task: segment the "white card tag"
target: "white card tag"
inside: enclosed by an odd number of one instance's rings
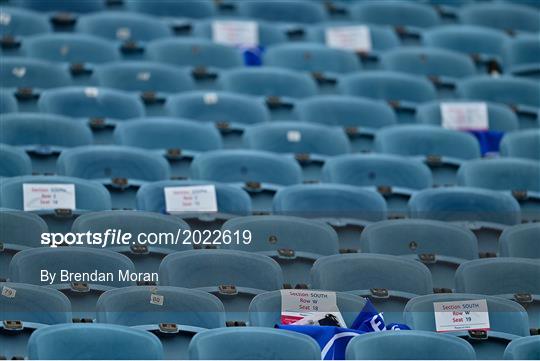
[[[117,29],[116,34],[116,38],[120,40],[128,40],[131,36],[131,31],[129,28],[125,27],[121,27]]]
[[[487,106],[485,102],[453,102],[451,103],[441,103],[442,126],[447,129],[458,130],[488,130],[489,126]]]
[[[138,72],[136,76],[137,80],[142,81],[149,81],[151,77],[151,73],[149,72]]]
[[[164,296],[152,293],[150,299],[150,303],[156,305],[163,306],[164,302]]]
[[[300,131],[292,130],[288,131],[287,132],[287,140],[290,142],[300,142],[302,137]]]
[[[26,184],[23,184],[23,195],[24,211],[48,210],[59,209],[76,209],[75,198],[75,184],[40,184],[34,183]]]
[[[330,27],[325,29],[325,39],[326,43],[329,47],[350,50],[355,51],[370,52],[372,48],[370,31],[368,27],[363,25],[357,26]]]
[[[90,98],[94,98],[98,97],[99,93],[99,92],[98,88],[94,87],[87,87],[85,88],[84,89],[84,93],[86,97]]]
[[[14,67],[12,70],[12,74],[17,77],[20,78],[24,77],[26,74],[26,67]]]
[[[486,300],[484,298],[479,300],[456,301],[444,302],[434,302],[434,308],[436,328],[436,332],[443,332],[467,330],[490,330],[489,314]]]
[[[11,23],[11,18],[12,20],[11,14],[4,12],[0,12],[0,25],[7,26]]]
[[[212,24],[212,38],[214,42],[227,45],[248,48],[258,47],[259,43],[258,25],[257,22],[251,21],[214,21]]]
[[[2,296],[9,298],[15,298],[16,294],[16,290],[12,288],[5,286],[2,287],[2,293],[1,291]]]
[[[337,305],[336,293],[327,291],[297,290],[290,290],[281,290],[281,299],[282,303],[281,320],[281,324],[308,325],[313,325],[347,327]]]
[[[164,188],[165,195],[166,211],[170,213],[201,212],[217,212],[218,209],[217,204],[215,185],[202,185],[200,186],[168,187]]]
[[[218,103],[219,98],[217,93],[211,92],[209,93],[205,93],[203,96],[203,100],[206,105],[213,105]]]

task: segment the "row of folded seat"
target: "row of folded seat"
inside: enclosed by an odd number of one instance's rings
[[[279,290],[283,288],[283,276],[278,263],[265,255],[229,250],[196,250],[175,252],[165,257],[159,269],[159,285],[138,285],[132,281],[118,281],[62,282],[59,278],[47,285],[40,280],[39,269],[60,273],[61,269],[68,269],[72,272],[105,272],[116,273],[120,270],[135,272],[135,265],[125,256],[108,250],[73,247],[22,250],[15,255],[10,266],[12,282],[2,283],[4,293],[11,292],[15,297],[1,297],[3,319],[12,321],[4,325],[5,329],[18,332],[0,334],[6,345],[5,351],[17,356],[23,351],[30,332],[47,324],[75,322],[90,322],[118,324],[153,332],[162,338],[171,359],[184,358],[187,343],[193,334],[208,328],[243,325],[272,327],[279,322],[281,310]],[[433,302],[487,299],[491,330],[475,333],[459,332],[454,335],[467,339],[484,358],[500,358],[508,342],[514,339],[538,333],[540,285],[537,276],[540,265],[537,260],[518,258],[484,259],[463,262],[456,271],[456,293],[433,294],[433,286],[429,269],[422,263],[401,257],[373,254],[350,254],[319,257],[311,270],[311,288],[338,291],[337,304],[349,325],[361,310],[366,296],[383,315],[386,322],[405,322],[414,330],[435,331]],[[161,301],[151,302],[151,295],[157,296]],[[212,272],[202,272],[212,266]]]

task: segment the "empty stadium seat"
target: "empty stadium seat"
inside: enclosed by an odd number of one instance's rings
[[[167,158],[171,169],[172,177],[185,178],[189,177],[189,165],[193,157],[200,152],[222,148],[222,140],[219,132],[211,123],[199,123],[192,120],[161,117],[142,118],[119,124],[114,131],[115,144],[120,145],[148,149]]]
[[[441,360],[450,359],[475,360],[476,356],[475,352],[471,345],[465,341],[448,335],[422,331],[411,330],[409,331],[397,331],[369,333],[352,339],[347,346],[346,355],[346,360],[389,360],[393,359],[398,360],[406,358],[421,360]]]
[[[510,110],[507,106],[500,104],[491,102],[487,102],[488,129],[491,131],[500,132],[508,132],[516,130],[519,128],[519,122],[515,113]],[[421,105],[417,107],[416,118],[418,123],[436,125],[440,126],[443,122],[442,117],[441,104],[446,103],[447,102],[438,100],[421,104]]]
[[[18,8],[1,6],[0,11],[2,18],[0,22],[0,53],[2,56],[23,55],[24,53],[21,48],[26,36],[43,33],[51,31],[50,25],[45,17],[31,11]]]
[[[9,92],[2,90],[0,92],[0,114],[6,113],[17,112],[18,108],[17,100],[14,95],[10,92]]]
[[[402,313],[405,303],[410,299],[418,295],[428,294],[433,292],[432,278],[429,270],[426,266],[419,262],[395,256],[374,254],[345,254],[322,257],[315,262],[311,272],[311,288],[346,292],[369,298],[377,309],[383,313],[386,323],[402,322]]]
[[[317,23],[325,20],[326,18],[322,5],[314,2],[293,0],[285,2],[277,2],[270,0],[237,2],[238,10],[239,14],[244,17],[262,20],[289,23]]]
[[[531,129],[529,130],[517,131],[505,135],[500,144],[500,152],[501,156],[530,159],[535,160],[540,160],[540,130],[536,129]]]
[[[514,197],[519,201],[521,207],[523,220],[540,219],[540,210],[539,205],[540,193],[540,164],[532,160],[521,159],[517,158],[502,158],[498,159],[476,160],[466,161],[458,171],[458,184],[463,186],[483,188],[501,191],[511,192]]]
[[[40,112],[59,114],[74,118],[83,118],[87,120],[93,131],[95,138],[95,143],[111,142],[112,134],[111,129],[118,123],[131,118],[136,118],[144,116],[145,112],[144,105],[140,99],[135,94],[131,94],[124,91],[105,88],[83,87],[64,87],[62,88],[45,90],[39,100],[38,104]]]
[[[408,74],[388,71],[373,71],[364,73],[345,76],[340,80],[339,87],[342,93],[348,95],[371,98],[388,102],[396,112],[399,123],[413,123],[417,105],[424,102],[435,100],[437,96],[435,88],[431,82],[424,78]]]
[[[228,231],[232,233],[248,231],[252,234],[250,244],[239,243],[223,244],[220,248],[253,252],[274,258],[280,265],[283,271],[285,282],[293,287],[300,284],[307,286],[309,282],[309,272],[314,261],[320,257],[338,253],[338,237],[335,231],[328,225],[321,222],[288,216],[253,216],[235,218],[227,221],[222,228],[223,232]]]
[[[483,26],[503,30],[511,34],[518,32],[526,32],[537,33],[540,29],[540,18],[537,10],[523,5],[501,2],[497,3],[481,3],[464,6],[459,13],[459,18],[462,23]]]
[[[517,225],[505,229],[499,238],[499,256],[504,257],[515,257],[540,259],[540,245],[537,238],[540,231],[540,223],[528,223],[526,224]]]
[[[28,351],[29,359],[40,360],[66,358],[74,360],[98,359],[151,360],[158,360],[163,359],[163,348],[159,340],[156,336],[144,331],[116,325],[84,324],[77,324],[73,325],[56,325],[38,330],[32,335],[29,341]]]
[[[355,97],[349,96],[328,95],[312,97],[300,101],[296,104],[295,111],[300,120],[313,123],[318,123],[331,126],[340,126],[344,128],[350,140],[352,150],[356,152],[366,152],[372,149],[373,138],[376,130],[382,127],[395,124],[396,118],[394,112],[390,106],[379,101],[366,98]]]
[[[154,154],[138,148],[122,146],[99,146],[85,146],[64,150],[60,155],[57,162],[57,174],[62,175],[95,180],[108,187],[111,194],[114,208],[135,208],[135,191],[143,184],[153,181],[166,180],[170,178],[170,167],[166,160],[158,154]]]
[[[114,211],[107,211],[87,213],[77,218],[72,226],[71,233],[85,233],[89,232],[105,234],[108,229],[118,230],[126,234],[131,234],[131,241],[129,245],[109,244],[105,246],[87,244],[83,246],[98,248],[103,248],[124,254],[130,258],[135,265],[137,272],[157,272],[161,261],[167,254],[177,251],[192,249],[192,246],[174,242],[174,238],[180,229],[181,232],[190,230],[189,225],[181,219],[165,215],[139,211],[127,211],[118,210]],[[155,244],[149,243],[154,241],[153,233],[163,234],[168,237],[156,238]]]
[[[485,76],[478,76],[462,80],[458,85],[457,91],[461,98],[481,100],[502,103],[507,105],[519,116],[520,124],[520,128],[525,128],[538,127],[540,102],[540,85],[536,82],[530,79],[521,78],[506,76],[496,78]]]
[[[201,121],[214,123],[221,132],[223,136],[225,147],[238,147],[242,144],[240,136],[244,129],[250,125],[265,122],[270,120],[270,113],[263,103],[249,96],[226,92],[210,92],[197,91],[193,92],[185,92],[168,97],[165,107],[169,115]]]
[[[418,125],[400,125],[383,128],[377,132],[375,138],[374,150],[378,153],[392,154],[413,157],[425,162],[431,169],[435,185],[450,185],[456,183],[456,174],[457,170],[464,160],[480,158],[480,147],[475,137],[467,133],[430,126]]]
[[[244,68],[231,70],[223,74],[220,80],[223,90],[250,95],[264,97],[268,108],[272,111],[272,115],[276,118],[289,116],[295,105],[295,100],[316,95],[318,91],[316,82],[307,74],[300,73],[285,69],[270,67],[264,67],[260,68]]]
[[[0,264],[0,279],[8,280],[8,269],[9,263],[13,255],[19,251],[30,248],[36,247],[40,247],[41,234],[47,232],[48,228],[45,222],[38,216],[34,214],[17,210],[2,208],[0,211],[0,242],[3,250],[0,254],[1,263]]]
[[[227,314],[228,321],[247,321],[247,314],[249,303],[254,296],[263,292],[281,289],[283,284],[283,277],[281,269],[278,263],[269,257],[257,254],[235,250],[192,250],[172,254],[165,257],[160,266],[159,281],[161,285],[191,288],[196,288],[216,295],[224,304]],[[213,270],[208,273],[204,270]]]
[[[507,347],[504,354],[504,360],[534,360],[540,358],[540,336],[535,336],[522,337],[511,342]]]
[[[30,336],[35,330],[45,328],[49,325],[65,323],[69,323],[72,321],[71,312],[71,305],[69,300],[65,295],[58,291],[53,289],[27,284],[6,282],[1,282],[0,287],[6,296],[0,297],[0,320],[3,324],[3,328],[0,334],[0,341],[2,345],[0,352],[0,356],[6,359],[14,359],[18,357],[24,359],[27,355],[27,343]]]
[[[217,297],[202,291],[169,286],[149,287],[134,286],[110,290],[101,295],[97,303],[97,322],[101,323],[123,325],[151,332],[158,336],[163,345],[166,359],[173,359],[177,358],[186,359],[189,342],[196,333],[209,329],[224,327],[226,318],[223,305]],[[157,298],[153,303],[148,301],[153,296]]]
[[[388,204],[388,210],[393,215],[402,215],[406,208],[406,203],[409,197],[416,191],[433,186],[432,177],[430,169],[420,161],[398,156],[373,154],[369,155],[361,155],[354,154],[334,157],[326,161],[322,171],[322,182],[344,184],[375,189],[384,196]]]
[[[322,125],[296,122],[274,122],[270,123],[254,125],[246,129],[243,136],[244,148],[281,153],[285,153],[295,157],[302,167],[305,180],[316,180],[320,178],[320,170],[325,161],[331,156],[348,153],[350,152],[349,142],[345,132],[341,128],[335,127],[327,127]]]
[[[10,280],[14,282],[31,284],[59,290],[71,300],[74,317],[89,319],[95,319],[95,309],[96,301],[100,294],[112,288],[136,285],[135,281],[121,279],[120,274],[135,274],[135,267],[129,258],[118,253],[102,249],[95,249],[71,246],[73,247],[43,248],[28,249],[18,252],[12,259],[9,267],[10,273]],[[62,279],[61,274],[62,270],[71,274],[94,273],[103,276],[94,281],[86,282],[74,281],[71,277]],[[43,277],[43,270],[48,272],[47,281]],[[52,279],[52,273],[57,276]]]
[[[430,269],[435,288],[454,289],[454,273],[458,266],[464,261],[478,258],[478,248],[476,236],[470,231],[459,226],[438,221],[409,219],[406,220],[391,220],[374,223],[367,226],[362,233],[360,239],[360,250],[364,253],[374,253],[394,255],[417,260],[423,263]]]
[[[203,180],[230,183],[242,187],[249,192],[254,203],[253,208],[258,211],[269,211],[271,207],[271,198],[275,192],[284,186],[302,183],[302,171],[298,163],[293,158],[285,158],[269,152],[250,150],[219,150],[206,152],[196,156],[191,164],[191,178],[198,180]]]
[[[540,52],[540,41],[535,35],[523,35],[515,38],[508,42],[506,50],[506,62],[508,66],[508,71],[515,76],[522,76],[537,79],[540,75],[540,56],[538,55]]]
[[[72,147],[92,144],[93,139],[91,130],[86,124],[69,118],[57,115],[34,113],[14,113],[3,115],[0,121],[0,143],[3,143],[15,146],[26,151],[32,159],[32,169],[33,173],[54,173],[56,169],[56,162],[57,156],[61,151]],[[62,129],[61,133],[58,129]]]
[[[3,144],[0,144],[0,179],[3,177],[13,177],[31,174],[32,170],[32,166],[30,158],[25,151],[19,148]]]
[[[386,219],[387,209],[385,200],[381,195],[375,192],[348,185],[334,184],[307,184],[286,187],[278,191],[273,200],[273,213],[284,215],[318,219],[331,225],[338,232],[340,249],[344,251],[354,252],[359,249],[358,239],[359,235],[367,224]]]
[[[173,2],[166,0],[162,0],[154,1],[150,3],[142,1],[132,0],[127,0],[125,6],[130,10],[152,15],[164,17],[193,18],[203,18],[215,16],[215,10],[214,3],[209,0],[185,0],[178,2]]]
[[[87,13],[105,10],[105,0],[88,0],[80,3],[67,0],[52,0],[44,2],[40,0],[18,0],[20,6],[37,11],[46,12],[64,12],[83,13]]]
[[[498,297],[478,294],[442,294],[421,296],[414,298],[407,303],[404,313],[405,322],[413,329],[418,330],[435,332],[437,329],[434,308],[434,302],[452,302],[486,300],[490,330],[474,330],[450,331],[445,333],[466,340],[474,347],[478,359],[501,359],[506,346],[510,341],[529,335],[528,317],[524,308],[515,302]]]

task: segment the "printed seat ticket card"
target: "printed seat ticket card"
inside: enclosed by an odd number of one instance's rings
[[[253,21],[214,21],[212,24],[212,37],[214,42],[226,45],[235,46],[246,48],[256,48],[259,44],[258,24]]]
[[[285,325],[311,325],[347,327],[337,305],[336,296],[335,292],[305,290],[294,290],[281,290],[282,309],[281,312],[281,323]]]
[[[23,184],[23,206],[24,211],[49,210],[60,209],[68,209],[72,210],[76,209],[75,196],[75,188],[74,184],[42,184],[32,183],[30,184]]]
[[[480,102],[453,102],[449,103],[441,103],[440,108],[441,108],[442,126],[447,129],[458,130],[488,130],[489,128],[488,112],[486,103]]]
[[[434,309],[436,329],[437,332],[444,332],[468,330],[484,330],[486,331],[490,329],[489,314],[486,299],[481,299],[479,300],[472,300],[441,302],[434,302]]]
[[[164,187],[166,211],[171,214],[176,213],[199,212],[218,212],[215,185],[201,185],[199,186],[191,186],[169,187]]]
[[[369,28],[366,26],[361,25],[359,26],[330,27],[325,30],[325,39],[326,43],[329,47],[342,49],[369,53],[372,49],[371,38]]]

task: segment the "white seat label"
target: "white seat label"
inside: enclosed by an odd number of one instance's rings
[[[212,38],[214,42],[227,45],[248,48],[258,47],[259,43],[258,25],[257,22],[251,21],[214,21],[212,24]]]
[[[301,132],[296,130],[290,130],[288,131],[287,132],[287,140],[290,142],[294,142],[296,143],[301,141]]]
[[[40,184],[34,183],[26,184],[23,184],[23,197],[24,211],[48,210],[59,209],[76,209],[75,196],[75,184]]]
[[[436,332],[443,332],[467,330],[489,330],[490,326],[488,309],[486,299],[481,299],[479,300],[456,301],[446,302],[434,302],[434,309],[436,328]]]
[[[370,52],[372,48],[370,31],[367,26],[360,25],[358,26],[330,27],[325,29],[325,42],[329,47],[364,52]]]
[[[283,289],[281,293],[282,306],[281,313],[281,324],[308,325],[322,325],[330,326],[347,327],[345,322],[338,308],[337,303],[336,292],[322,291]]]
[[[3,296],[7,298],[15,298],[16,294],[16,290],[12,288],[5,286],[2,287],[2,293],[1,291],[2,296]]]
[[[487,106],[485,102],[453,102],[451,103],[441,103],[442,126],[447,129],[458,130],[488,130],[489,126]]]
[[[217,204],[215,185],[202,185],[199,186],[164,187],[165,196],[166,210],[169,213],[204,212],[217,212],[218,209]]]
[[[162,306],[163,306],[164,302],[164,296],[158,294],[152,293],[150,297],[150,303],[155,305]]]

